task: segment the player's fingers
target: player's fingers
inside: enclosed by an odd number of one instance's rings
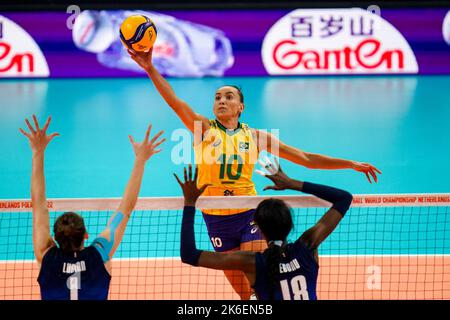
[[[258,163],[264,168],[266,167],[267,163],[263,162],[261,159],[258,159]]]
[[[266,156],[264,156],[265,163],[265,165],[266,163],[265,168],[269,168],[274,166],[273,165],[269,158]]]
[[[368,173],[366,171],[365,174],[370,183],[372,183],[372,182]]]
[[[270,173],[275,174],[278,170],[276,165],[274,165],[270,159],[266,156],[265,155],[266,164],[266,168]]]
[[[192,166],[190,163],[188,166],[188,175],[189,181],[192,181]]]
[[[150,142],[150,144],[152,144],[165,132],[162,130],[160,131],[154,136]]]
[[[33,117],[33,120],[36,127],[36,130],[39,131],[40,129],[37,119],[35,115],[31,116]]]
[[[277,169],[277,171],[282,171],[281,168],[281,167],[277,158],[277,157],[274,158],[275,166]]]
[[[148,141],[150,134],[152,126],[151,124],[150,124],[147,129],[146,134],[144,140],[144,142],[145,144],[149,142]]]
[[[175,177],[180,186],[183,187],[183,185],[179,178],[178,177],[174,172],[173,174]]]
[[[187,171],[185,166],[184,168],[184,179],[186,183],[187,181]]]
[[[273,166],[272,162],[270,160],[267,156],[268,155],[264,156],[265,161],[268,166]]]
[[[21,128],[19,128],[20,132],[28,138],[30,138],[30,135],[27,133]]]
[[[376,167],[372,166],[372,169],[380,174],[382,174],[382,172],[378,169]]]
[[[135,143],[134,138],[130,135],[128,135],[130,141],[134,146]]]
[[[262,190],[265,191],[270,189],[274,190],[278,190],[276,188],[276,186],[267,186]]]
[[[156,154],[161,152],[163,150],[161,149],[155,149],[157,150],[153,150],[153,154]]]
[[[212,185],[210,184],[205,184],[199,189],[200,193],[201,195],[207,187]]]
[[[377,177],[376,173],[372,170],[369,170],[369,172],[373,178],[374,181],[377,182]]]
[[[274,169],[272,164],[266,164],[265,168],[264,166],[265,171],[266,169],[268,173],[272,175],[277,172]]]
[[[278,171],[277,168],[276,168],[272,165],[266,168],[269,172],[271,175],[275,175]]]
[[[149,58],[152,56],[153,48],[153,46],[151,49],[146,52],[143,53],[143,54],[147,60]]]
[[[166,138],[163,138],[163,139],[159,141],[155,144],[154,143],[153,148],[156,148],[164,142],[166,141]]]
[[[51,141],[54,137],[59,136],[61,135],[58,133],[54,133],[49,136],[49,141]]]
[[[260,172],[264,172],[264,175],[272,174],[269,172],[265,172],[264,168],[265,169],[268,171],[270,171],[266,168],[268,168],[268,164],[259,159],[258,160],[259,164],[261,165],[263,170],[259,170]]]
[[[264,171],[260,170],[255,170],[256,173],[262,176],[266,176],[266,173]]]
[[[265,156],[266,166],[265,164],[265,169],[272,175],[276,174],[278,172],[278,168],[273,164],[267,156]]]
[[[135,57],[136,56],[136,52],[133,50],[128,48],[127,51],[130,55],[131,57]]]
[[[196,164],[195,168],[194,179],[194,181],[197,181],[198,177],[198,168]]]
[[[277,185],[277,181],[274,177],[274,175],[267,175],[266,177],[270,179],[271,181],[275,183],[275,185]]]
[[[29,129],[32,134],[35,134],[35,131],[28,120],[29,119],[25,119],[25,121]]]
[[[45,133],[49,126],[51,120],[51,116],[49,116],[44,126],[43,131]]]

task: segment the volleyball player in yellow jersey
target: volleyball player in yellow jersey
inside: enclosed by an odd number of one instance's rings
[[[198,166],[199,172],[199,178],[198,182],[200,185],[209,184],[210,186],[205,190],[204,195],[209,196],[225,196],[256,195],[256,190],[252,179],[253,169],[258,157],[258,148],[253,136],[252,131],[246,124],[238,123],[238,127],[234,130],[229,130],[221,124],[220,120],[209,120],[210,128],[204,132],[202,141],[194,145],[195,157],[195,161]],[[210,215],[217,215],[224,216],[243,212],[243,209],[204,209],[203,212]],[[222,239],[219,236],[213,244],[217,247],[223,249]]]
[[[168,82],[161,76],[152,63],[152,49],[148,53],[128,51],[131,58],[146,71],[158,91],[165,101],[175,112],[186,126],[194,135],[194,146],[198,168],[198,185],[210,184],[203,194],[209,196],[228,196],[257,195],[252,178],[253,168],[259,153],[263,150],[274,153],[278,156],[308,168],[317,169],[352,169],[365,173],[370,183],[370,176],[377,182],[376,172],[381,173],[378,169],[370,164],[330,157],[306,152],[283,143],[265,131],[250,128],[246,125],[239,122],[239,118],[244,110],[244,98],[240,88],[233,86],[224,86],[216,90],[213,109],[216,119],[210,120],[194,111],[186,102],[178,98]],[[216,251],[223,252],[235,250],[256,251],[262,251],[266,249],[267,245],[258,229],[253,223],[253,209],[228,210],[202,210],[211,241]],[[232,271],[226,270],[225,274],[236,292],[240,295],[241,299],[249,299],[251,292],[251,287],[242,271]]]

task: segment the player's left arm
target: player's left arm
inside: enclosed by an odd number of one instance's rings
[[[239,270],[248,273],[255,272],[255,252],[247,251],[237,251],[225,253],[221,253],[208,251],[202,251],[198,261],[197,266],[220,270]],[[187,259],[188,251],[187,254],[183,254],[181,258],[184,263]]]
[[[35,257],[39,265],[40,265],[44,255],[47,250],[55,245],[50,233],[50,225],[49,212],[47,206],[45,183],[44,164],[44,160],[45,150],[48,144],[54,137],[59,135],[57,132],[49,135],[46,133],[52,117],[48,118],[43,128],[40,129],[36,116],[33,114],[33,120],[35,125],[35,129],[26,118],[25,122],[31,132],[27,133],[20,127],[20,132],[28,138],[32,152],[32,166],[31,189],[31,195],[33,218],[32,224],[33,228],[32,238]]]
[[[377,183],[377,173],[382,173],[376,167],[368,163],[363,163],[355,161],[336,158],[324,155],[306,152],[302,150],[286,144],[270,133],[261,130],[253,129],[257,138],[259,151],[266,150],[274,155],[311,169],[352,169],[359,172],[363,172],[366,176],[370,183],[372,182],[370,176],[372,176],[373,180]]]
[[[322,242],[333,232],[352,204],[353,196],[347,191],[329,186],[296,180],[289,177],[285,174],[275,157],[275,164],[271,164],[270,159],[260,163],[264,166],[256,172],[270,179],[275,185],[265,187],[264,190],[283,190],[290,189],[313,195],[319,198],[330,202],[332,206],[313,227],[304,232],[297,241],[303,242],[317,256],[317,249]]]
[[[255,273],[255,253],[246,251],[235,251],[226,253],[222,253],[198,250],[196,246],[194,228],[195,206],[185,206],[183,212],[183,216],[181,234],[180,254],[182,262],[190,265],[220,270],[240,270],[246,273]]]

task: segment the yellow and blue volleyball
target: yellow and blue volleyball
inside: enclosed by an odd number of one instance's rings
[[[126,18],[123,22],[120,28],[120,38],[125,47],[129,49],[133,49],[135,51],[149,51],[153,46],[157,37],[157,30],[155,25],[152,20],[145,16],[141,15],[133,15]]]

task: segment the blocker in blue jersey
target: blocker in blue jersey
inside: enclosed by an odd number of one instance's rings
[[[258,171],[273,181],[275,185],[269,186],[264,189],[282,190],[289,189],[296,190],[314,195],[331,203],[331,207],[314,226],[307,230],[293,243],[287,243],[287,237],[293,227],[293,223],[290,208],[284,201],[277,199],[267,199],[261,202],[256,209],[254,216],[254,221],[268,243],[268,247],[264,252],[238,251],[224,253],[201,251],[196,248],[193,223],[195,214],[195,203],[198,198],[209,185],[197,186],[197,168],[193,179],[191,165],[188,174],[184,168],[184,183],[175,175],[184,193],[185,203],[182,222],[180,255],[183,262],[191,265],[221,270],[239,270],[244,272],[259,300],[317,300],[316,288],[318,275],[318,247],[331,233],[336,227],[351,205],[352,195],[346,191],[327,186],[291,179],[282,171],[278,164],[274,165],[269,161],[263,165],[268,172]]]
[[[158,147],[165,139],[157,141],[164,131],[159,132],[153,139],[149,141],[151,124],[148,128],[143,143],[138,143],[129,135],[135,154],[135,160],[131,175],[122,199],[118,208],[111,217],[105,229],[93,242],[90,246],[85,247],[84,242],[88,235],[82,217],[74,212],[67,212],[58,217],[53,225],[54,239],[50,235],[50,222],[45,189],[44,162],[44,156],[47,145],[58,133],[47,135],[47,130],[51,120],[50,116],[41,130],[36,116],[33,115],[35,129],[26,118],[25,120],[30,132],[19,129],[29,140],[32,153],[32,166],[31,189],[33,220],[33,240],[34,252],[40,271],[38,278],[42,300],[105,300],[108,296],[111,277],[111,260],[121,241],[131,214],[134,209],[140,189],[146,163],[152,155],[161,151]]]

